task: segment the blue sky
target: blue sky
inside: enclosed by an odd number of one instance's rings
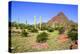
[[[16,21],[20,22],[21,23],[25,23],[27,19],[27,23],[29,24],[33,24],[34,22],[34,16],[36,16],[37,23],[39,23],[39,17],[42,16],[42,22],[46,22],[50,20],[52,17],[56,16],[59,12],[63,12],[68,18],[69,20],[73,20],[75,22],[79,21],[78,20],[78,6],[76,5],[71,5],[61,4],[57,4],[43,3],[38,3],[28,2],[24,2],[15,1],[11,2],[11,18],[10,16],[11,20],[12,21]],[[19,18],[19,21],[18,20]]]

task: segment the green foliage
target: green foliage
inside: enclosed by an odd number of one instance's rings
[[[16,27],[17,30],[19,28],[19,24],[16,22],[12,22],[11,25],[11,27]]]
[[[78,30],[76,26],[73,25],[71,29],[68,31],[68,35],[70,39],[75,41],[78,40],[78,31],[76,30]],[[74,26],[74,27],[73,28],[73,26]]]
[[[59,34],[65,33],[64,32],[64,27],[59,27]]]
[[[54,24],[54,28],[55,30],[59,30],[59,26],[60,28],[59,24],[55,23],[57,24]]]
[[[35,27],[32,25],[28,25],[25,27],[29,30],[30,30]]]
[[[43,23],[42,22],[41,27],[40,29],[40,24],[37,25],[38,29],[43,30],[47,30],[48,26],[47,27],[47,23]]]
[[[61,24],[55,24],[55,25],[54,29],[59,31],[59,35],[60,34],[64,33],[65,29],[65,27]]]
[[[31,32],[38,32],[38,30],[34,28],[31,28]]]
[[[53,32],[54,30],[54,28],[50,27],[46,30],[49,32]]]
[[[39,34],[38,34],[37,38],[37,42],[41,43],[46,42],[48,38],[48,34],[44,32],[43,32]]]
[[[23,37],[27,37],[28,35],[28,33],[24,30],[22,30],[22,35]]]
[[[12,27],[16,27],[17,23],[15,22],[10,22]]]
[[[20,29],[26,29],[27,27],[27,25],[25,24],[19,24]]]
[[[55,26],[54,28],[55,30],[59,30],[60,28],[60,26]]]
[[[16,27],[17,30],[19,27],[18,23],[15,27]]]

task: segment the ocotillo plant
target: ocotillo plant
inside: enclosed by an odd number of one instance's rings
[[[40,28],[41,30],[42,19],[41,15],[40,18]]]
[[[36,30],[36,16],[34,16],[34,27]]]

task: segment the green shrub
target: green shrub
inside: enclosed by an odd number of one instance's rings
[[[64,32],[64,27],[59,27],[58,32],[59,30],[59,34],[65,33]]]
[[[22,24],[19,24],[20,29],[26,29],[23,27],[26,27]]]
[[[41,32],[43,33],[38,34],[37,38],[37,42],[42,43],[46,42],[48,38],[48,34],[44,32]]]
[[[19,27],[19,23],[15,22],[10,22],[12,27],[16,27],[17,30]]]
[[[49,32],[53,32],[54,30],[54,28],[48,28],[47,31]]]
[[[40,24],[37,25],[38,29],[43,30],[47,30],[48,26],[47,23],[42,23],[40,28]]]
[[[24,24],[20,23],[19,25],[20,29],[27,29],[28,25],[27,25],[23,23]]]
[[[57,30],[60,28],[58,27],[53,28],[56,30]]]
[[[43,26],[42,25],[41,30],[47,30],[48,28],[48,26]]]
[[[74,41],[78,40],[78,32],[76,28],[72,28],[69,32],[68,30],[68,37],[73,41],[74,39]]]
[[[35,27],[32,25],[28,25],[25,27],[29,30],[33,30],[31,29]]]
[[[22,30],[22,35],[23,37],[27,37],[28,35],[28,33],[24,30]]]
[[[35,27],[34,29],[34,25],[28,25],[24,27],[29,30],[31,32],[38,32],[38,31]]]
[[[11,27],[16,27],[17,30],[19,27],[19,25],[18,24],[14,24],[16,25]]]
[[[38,32],[38,30],[34,28],[31,28],[31,32]]]

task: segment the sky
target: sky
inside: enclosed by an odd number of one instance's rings
[[[23,2],[15,1],[11,1],[13,2],[9,2],[9,9],[10,7],[9,12],[9,20],[13,21],[12,22],[16,21],[20,23],[26,23],[26,19],[28,24],[33,24],[34,22],[34,16],[36,16],[36,20],[38,24],[40,21],[39,19],[41,15],[42,17],[42,22],[48,22],[52,17],[56,16],[59,12],[63,12],[67,17],[68,19],[74,21],[74,22],[78,22],[78,6],[76,5],[62,4],[56,4],[52,3],[54,4],[47,3],[43,3],[29,2]]]

